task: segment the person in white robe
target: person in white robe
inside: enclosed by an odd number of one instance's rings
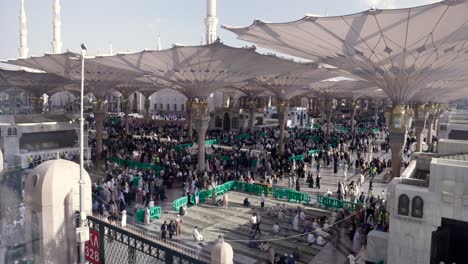
[[[148,225],[150,224],[150,211],[148,207],[145,208],[145,212],[144,221],[147,226]]]
[[[316,240],[315,236],[313,235],[315,234],[309,233],[307,239],[308,244],[309,242],[309,246],[313,244]]]
[[[201,235],[197,229],[197,226],[195,226],[192,232],[192,235],[194,239],[196,242],[200,242],[204,240],[202,235]]]
[[[299,216],[300,215],[296,214],[293,220],[293,229],[296,231],[300,230],[299,229]]]
[[[320,235],[318,236],[316,241],[317,245],[321,246],[325,245],[325,239],[321,236]]]
[[[127,225],[127,219],[126,210],[124,210],[120,213],[122,214],[121,219],[121,226],[124,227]]]

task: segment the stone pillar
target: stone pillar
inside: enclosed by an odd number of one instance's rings
[[[433,125],[435,121],[435,117],[433,113],[430,113],[428,119],[427,125],[428,133],[426,140],[426,142],[429,148],[432,144],[433,130]]]
[[[186,113],[187,125],[188,135],[191,140],[193,137],[193,129],[192,112],[192,106],[195,100],[193,99],[188,99],[186,102]]]
[[[426,120],[416,119],[415,122],[415,126],[416,144],[416,152],[421,152],[422,150],[422,134],[424,127],[424,121]]]
[[[52,97],[50,96],[48,96],[47,101],[47,110],[50,112],[52,112]]]
[[[392,161],[392,169],[391,173],[392,179],[400,176],[402,162],[402,158],[401,156],[406,137],[406,132],[405,107],[402,105],[395,105],[392,110],[390,115],[389,138],[389,144],[391,149]]]
[[[116,110],[119,114],[121,111],[121,105],[120,107],[121,103],[121,99],[120,98],[122,97],[118,96],[117,99],[117,103]]]
[[[326,99],[325,102],[324,111],[326,118],[327,123],[326,130],[326,137],[329,138],[330,138],[330,132],[331,120],[333,111],[333,107],[332,100],[330,99]]]
[[[356,100],[355,102],[354,100],[350,102],[351,112],[351,134],[355,134],[355,120],[354,122],[356,111],[356,105],[357,107]]]
[[[421,152],[422,150],[422,133],[424,129],[427,116],[426,113],[425,105],[424,104],[420,104],[415,107],[415,126],[416,146],[416,152]]]
[[[378,123],[379,115],[378,117],[379,112],[379,108],[380,108],[379,102],[375,102],[374,105],[374,126],[377,127],[378,127]]]
[[[145,109],[145,118],[148,123],[151,119],[150,110],[149,112],[150,106],[150,98],[145,97],[144,107]]]
[[[279,156],[283,156],[285,151],[284,136],[285,129],[286,123],[287,110],[289,105],[289,101],[285,100],[281,101],[278,101],[278,105],[277,110],[279,125],[279,140],[278,144],[279,148]]]
[[[129,121],[130,105],[130,101],[129,97],[124,97],[123,102],[123,108],[125,116],[124,115],[125,128],[125,132],[127,136],[129,133]]]
[[[400,176],[401,169],[402,165],[402,149],[404,144],[406,133],[405,131],[394,131],[390,130],[389,136],[390,142],[389,142],[391,150],[392,162],[392,169],[391,173],[392,179]]]
[[[96,127],[96,160],[100,160],[102,154],[103,146],[103,136],[102,134],[104,126],[105,116],[107,108],[107,102],[103,99],[98,99],[95,101],[93,101],[93,114],[95,119]]]
[[[250,114],[249,121],[249,132],[252,133],[253,133],[254,129],[254,125],[255,121],[254,117],[256,110],[256,103],[254,99],[252,98],[253,99],[249,99],[248,103],[249,109],[249,116]]]
[[[209,116],[209,106],[207,101],[203,100],[195,100],[191,102],[191,115],[193,119],[193,122],[198,135],[198,172],[205,172],[205,137],[209,124],[210,117]]]

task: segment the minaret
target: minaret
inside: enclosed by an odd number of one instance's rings
[[[158,33],[157,44],[157,49],[158,51],[161,50],[161,41],[160,36]]]
[[[217,28],[218,20],[216,16],[216,0],[207,0],[207,17],[205,18],[206,34],[206,44],[210,44],[217,40]]]
[[[29,50],[27,46],[27,26],[26,28],[27,20],[24,5],[24,0],[21,0],[20,17],[19,16],[20,22],[20,40],[19,57],[22,58],[27,58],[28,56],[28,52]]]
[[[62,48],[61,33],[61,25],[60,10],[61,12],[60,0],[54,0],[53,11],[54,15],[53,20],[53,40],[52,45],[54,54],[61,53]]]

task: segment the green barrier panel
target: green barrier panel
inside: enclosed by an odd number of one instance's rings
[[[193,143],[188,143],[184,144],[177,145],[173,148],[177,151],[181,151],[179,150],[184,149],[189,148],[193,146]]]
[[[371,130],[375,133],[378,133],[379,131],[379,129],[377,128],[375,128]]]
[[[221,157],[223,161],[227,161],[230,160],[230,156],[223,156]]]
[[[183,206],[187,205],[187,203],[188,201],[186,196],[179,198],[174,201],[173,203],[173,207],[176,212],[178,212],[180,207]]]
[[[149,208],[150,214],[150,219],[159,219],[161,214],[161,207],[155,207],[157,206]],[[136,213],[136,220],[140,222],[144,223],[145,211],[145,209],[139,209]]]
[[[250,138],[250,134],[246,133],[245,133],[238,135],[233,138],[237,139],[248,139]]]
[[[311,196],[308,194],[299,192],[295,192],[290,191],[287,195],[288,195],[288,202],[290,202],[292,200],[297,201],[295,202],[300,203],[304,202],[307,204],[309,204],[311,200]]]
[[[305,156],[303,153],[302,155],[298,155],[294,156],[288,158],[288,161],[292,161],[295,160],[300,161],[298,160],[303,161],[305,157]]]
[[[274,197],[277,199],[288,198],[288,193],[295,190],[283,188],[277,188],[274,192]]]
[[[161,170],[161,166],[150,164],[140,162],[131,160],[129,160],[128,159],[127,164],[129,168],[146,169],[150,169],[154,170],[159,171]],[[119,159],[115,157],[110,157],[109,160],[120,165],[124,165],[125,164],[125,160]]]
[[[223,185],[219,185],[214,187],[216,195],[217,196],[223,194],[225,192],[224,187]]]
[[[157,206],[149,208],[150,210],[150,219],[159,219],[161,214],[161,207],[155,207]]]
[[[209,140],[205,141],[205,146],[210,146],[216,144],[218,144],[218,140],[216,139],[212,139],[214,140]]]
[[[209,189],[199,192],[199,201],[200,203],[204,202],[208,199],[212,197],[212,190]]]
[[[314,124],[312,128],[315,129],[319,129],[320,127],[320,125],[316,124]]]
[[[108,119],[111,123],[117,123],[117,124],[121,123],[121,118],[119,117],[116,117]]]
[[[315,154],[319,152],[319,149],[312,149],[308,151],[308,155],[310,155]]]
[[[258,135],[262,137],[268,137],[269,134],[266,132],[258,132]]]
[[[140,179],[140,177],[134,177],[132,183],[134,186],[137,186]]]
[[[355,211],[356,209],[356,203],[349,202],[336,199],[319,195],[317,198],[319,205],[323,206],[327,208],[339,209],[344,208],[348,209],[351,211]]]
[[[227,182],[223,184],[225,191],[226,192],[231,191],[233,188],[235,183],[234,181],[230,181],[228,182]]]
[[[145,209],[139,209],[136,213],[136,220],[142,223],[144,223]]]

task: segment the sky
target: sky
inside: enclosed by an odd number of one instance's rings
[[[111,43],[114,52],[125,51],[136,51],[144,49],[155,49],[157,45],[157,35],[161,36],[162,49],[169,48],[175,43],[189,45],[199,45],[205,30],[204,19],[206,15],[206,0],[61,0],[62,33],[63,53],[67,50],[79,52],[81,43],[85,43],[90,55],[108,53]],[[323,15],[342,15],[364,11],[371,7],[380,8],[401,8],[421,5],[436,2],[429,0],[217,0],[218,34],[222,42],[228,45],[239,47],[251,44],[237,40],[234,34],[220,28],[220,25],[246,26],[251,24],[254,19],[259,19],[272,22],[282,22],[300,19],[306,14]],[[25,0],[27,23],[29,56],[36,56],[52,51],[52,36],[53,0]],[[19,54],[19,24],[20,0],[0,0],[0,35],[4,38],[0,42],[0,60],[16,58]]]

